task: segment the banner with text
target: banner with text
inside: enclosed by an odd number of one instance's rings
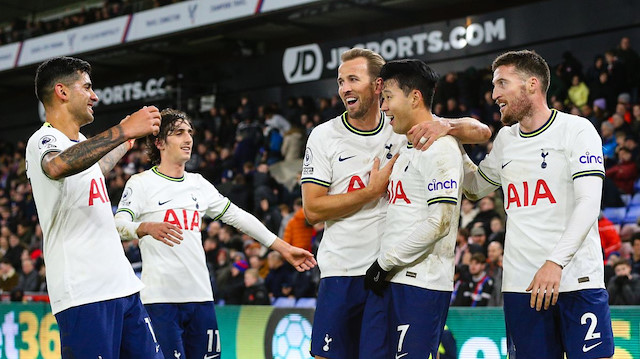
[[[116,45],[121,43],[129,20],[129,16],[122,16],[116,18],[64,31],[42,36],[24,41],[18,64],[20,66],[36,63],[52,57],[81,53]]]

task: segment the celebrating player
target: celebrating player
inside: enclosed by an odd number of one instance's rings
[[[325,221],[325,229],[318,253],[321,276],[312,334],[311,353],[318,358],[344,359],[385,357],[386,316],[381,298],[364,290],[364,276],[367,269],[378,257],[381,237],[385,224],[386,202],[384,197],[396,153],[407,143],[406,136],[395,134],[380,108],[380,94],[382,90],[382,79],[378,76],[385,60],[378,54],[367,49],[355,48],[343,53],[338,71],[338,92],[347,110],[344,114],[316,127],[310,135],[303,162],[302,179],[303,207],[308,221],[312,223]],[[425,122],[410,131],[412,138],[425,147],[447,132],[471,143],[484,142],[490,137],[490,131],[486,126],[472,119],[452,120],[441,119],[430,123]],[[367,338],[360,340],[361,334]]]
[[[147,149],[154,167],[130,178],[126,185],[115,217],[118,230],[124,240],[140,239],[140,248],[143,262],[142,280],[145,285],[140,294],[142,300],[153,321],[156,335],[165,357],[202,358],[213,358],[220,354],[220,342],[211,286],[201,236],[201,218],[206,215],[230,224],[255,238],[266,246],[276,250],[300,272],[315,267],[315,259],[308,251],[289,245],[272,233],[258,220],[232,203],[218,192],[215,187],[200,175],[185,172],[185,164],[190,158],[193,145],[193,130],[191,122],[184,113],[176,110],[166,109],[161,112],[162,120],[158,135],[147,136]]]
[[[129,116],[119,124],[89,139],[79,132],[80,127],[93,122],[93,106],[98,100],[91,83],[91,66],[86,62],[75,58],[59,57],[44,62],[38,68],[35,80],[36,94],[44,106],[47,122],[30,137],[26,148],[27,176],[30,180],[43,234],[44,259],[47,266],[46,277],[51,306],[60,330],[62,358],[162,358],[147,314],[140,301],[138,293],[142,287],[124,254],[115,225],[103,174],[108,173],[130,147],[128,140],[158,132],[161,115],[156,107],[146,107]]]
[[[379,257],[366,272],[365,285],[379,295],[384,297],[388,318],[389,357],[396,357],[437,357],[441,335],[446,321],[453,284],[454,270],[454,253],[460,209],[463,169],[457,141],[452,135],[438,138],[426,151],[416,151],[410,143],[402,149],[391,174],[388,189],[389,196],[385,227]],[[413,126],[426,121],[433,121],[431,107],[438,75],[421,60],[399,60],[386,63],[379,74],[384,82],[382,94],[382,109],[388,117],[395,133],[406,134]]]
[[[547,108],[546,96],[550,78],[548,65],[542,57],[530,50],[504,53],[493,62],[493,97],[500,108],[502,123],[513,126],[502,128],[496,138],[491,153],[476,167],[466,156],[464,190],[471,197],[481,197],[502,186],[507,217],[503,278],[504,306],[507,331],[509,358],[564,358],[564,351],[569,358],[604,358],[613,356],[614,347],[607,293],[603,281],[603,262],[597,225],[604,173],[601,139],[589,120]]]

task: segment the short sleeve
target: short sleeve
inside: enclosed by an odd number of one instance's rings
[[[577,131],[571,131],[571,138],[568,143],[569,165],[571,173],[573,179],[586,176],[596,176],[605,177],[604,169],[602,145],[601,139],[596,130],[590,123],[585,120],[584,123],[580,123]]]
[[[332,171],[331,162],[328,155],[327,147],[327,143],[330,139],[324,137],[321,128],[316,128],[310,135],[303,159],[303,165],[302,170],[301,183],[313,183],[321,186],[328,187],[331,185]]]
[[[116,213],[123,212],[129,213],[131,216],[133,222],[138,218],[145,207],[145,200],[146,196],[143,185],[140,182],[137,177],[134,176],[129,179],[125,185]]]
[[[449,137],[445,137],[436,141],[427,152],[421,153],[420,160],[417,166],[424,179],[427,193],[426,199],[428,205],[439,203],[446,203],[457,204],[459,191],[462,185],[461,180],[463,176],[462,161],[462,156],[455,140]]]
[[[205,188],[204,192],[207,193],[206,201],[207,205],[206,214],[215,220],[219,220],[227,211],[232,202],[229,199],[221,194],[219,192],[209,181],[205,180],[202,176],[198,175],[199,180],[201,188]]]

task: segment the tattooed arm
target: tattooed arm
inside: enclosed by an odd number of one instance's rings
[[[122,157],[132,148],[135,140],[130,140],[115,148],[108,153],[98,161],[100,168],[104,176],[111,171]]]
[[[100,165],[102,170],[109,166],[113,167],[119,158],[124,154],[127,144],[122,148],[122,152],[118,157],[116,153],[109,153],[114,149],[128,140],[158,133],[161,119],[159,110],[154,106],[145,107],[124,119],[121,123],[93,137],[68,148],[61,152],[52,152],[44,156],[42,160],[42,168],[47,176],[56,180],[76,174],[89,168],[108,154],[111,164]]]
[[[42,166],[43,170],[47,176],[55,180],[67,177],[83,171],[90,167],[108,154],[116,157],[109,152],[120,152],[114,149],[118,146],[124,147],[120,157],[124,154],[126,147],[120,145],[127,140],[124,134],[123,126],[119,124],[91,138],[81,142],[61,152],[52,152],[44,156],[42,160]],[[104,167],[101,167],[104,174]],[[111,161],[115,165],[116,161]]]

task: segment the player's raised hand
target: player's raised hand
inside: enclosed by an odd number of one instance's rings
[[[413,126],[408,132],[407,135],[415,148],[423,151],[427,149],[439,138],[448,134],[451,128],[451,126],[448,121],[438,118],[434,116],[434,120],[422,122]]]
[[[155,239],[171,247],[175,244],[180,244],[183,239],[182,234],[182,230],[177,226],[173,224],[162,222],[142,222],[138,228],[137,233],[139,237],[146,235],[151,235]]]
[[[144,106],[143,108],[125,118],[120,124],[124,131],[125,137],[128,139],[133,139],[143,137],[151,134],[158,135],[161,119],[160,111],[154,106]]]
[[[545,310],[549,308],[550,305],[554,305],[557,303],[559,292],[559,288],[562,272],[562,267],[554,262],[547,260],[536,273],[532,281],[526,290],[531,292],[530,306],[538,311],[540,311],[544,305]]]
[[[277,238],[271,246],[271,248],[279,252],[285,260],[291,264],[297,271],[302,272],[306,271],[311,269],[317,265],[317,263],[312,253],[308,251],[298,247],[293,246],[279,238]]]
[[[375,158],[370,174],[369,182],[366,188],[370,191],[377,197],[387,194],[386,193],[389,180],[393,167],[399,155],[395,154],[387,164],[380,169],[380,159]]]

